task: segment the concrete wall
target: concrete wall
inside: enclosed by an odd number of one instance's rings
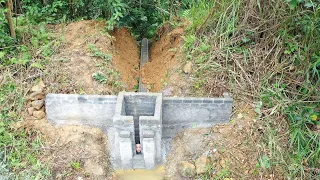
[[[155,108],[156,96],[146,95],[124,95],[124,102],[125,114],[121,114],[123,115],[132,116],[153,116],[155,111]]]
[[[152,93],[137,93],[121,92],[118,97],[113,122],[113,127],[108,128],[108,137],[110,149],[110,161],[115,169],[133,169],[133,157],[135,154],[135,136],[140,139],[142,148],[143,150],[143,142],[146,142],[148,147],[154,147],[152,148],[147,148],[146,158],[144,167],[148,169],[154,168],[155,164],[160,163],[161,159],[161,118],[162,98],[162,94]],[[143,136],[146,132],[150,132],[152,129],[152,138],[148,133],[146,141],[143,140]],[[135,131],[134,129],[135,125],[140,125],[142,129]],[[137,117],[136,122],[133,120]],[[131,147],[128,145],[131,144]]]
[[[225,98],[181,98],[163,97],[163,109],[162,115],[163,133],[162,138],[171,138],[175,136],[177,132],[180,132],[184,129],[190,128],[205,127],[209,127],[212,125],[220,123],[227,123],[231,114],[233,101],[230,97],[226,96]]]
[[[60,94],[47,94],[45,102],[47,117],[47,119],[54,124],[61,125],[88,125],[98,127],[106,131],[107,127],[112,126],[115,109],[117,100],[117,96],[86,95]]]
[[[108,136],[110,159],[111,163],[115,169],[131,169],[134,167],[136,155],[135,150],[135,145],[139,139],[141,142],[143,159],[138,162],[144,162],[141,167],[152,169],[156,166],[164,162],[167,152],[170,151],[170,141],[177,133],[189,128],[209,127],[215,124],[222,123],[227,123],[232,112],[232,107],[233,101],[227,94],[222,98],[192,98],[162,97],[162,93],[139,93],[121,92],[118,96],[80,95],[48,94],[46,98],[46,105],[47,119],[54,124],[63,125],[87,125],[101,128]]]

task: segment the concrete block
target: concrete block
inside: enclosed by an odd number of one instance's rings
[[[153,131],[149,130],[145,130],[143,133],[143,138],[153,138],[155,135]]]
[[[224,99],[219,98],[215,98],[214,101],[214,103],[224,103]]]
[[[119,135],[121,138],[130,138],[131,135],[130,131],[121,131]]]
[[[143,152],[145,164],[146,169],[154,169],[156,165],[156,150],[154,138],[143,138]],[[161,150],[161,147],[160,148]]]
[[[133,164],[132,163],[133,153],[132,144],[133,144],[130,138],[121,138],[120,143],[120,152],[121,162],[122,168],[127,169],[132,169]]]

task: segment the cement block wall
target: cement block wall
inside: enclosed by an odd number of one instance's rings
[[[161,145],[161,135],[162,127],[161,119],[162,99],[162,95],[158,93],[129,93],[121,92],[118,97],[113,122],[113,127],[108,129],[108,136],[111,159],[111,162],[115,168],[120,169],[122,168],[127,169],[132,169],[134,164],[133,160],[136,153],[135,150],[135,144],[139,143],[144,150],[144,141],[148,147],[144,156],[144,168],[151,169],[162,162]],[[137,130],[135,129],[135,125],[139,125]],[[135,141],[135,138],[139,138],[139,142]],[[151,133],[153,137],[149,137]],[[131,143],[131,147],[127,145]],[[132,154],[131,158],[128,157]],[[141,128],[139,128],[140,124]]]
[[[163,130],[163,134],[162,138],[171,138],[175,136],[177,132],[180,132],[184,129],[190,128],[209,127],[215,124],[228,122],[232,111],[233,100],[227,96],[223,98],[187,98],[165,97],[163,99],[163,118],[162,124]]]
[[[47,94],[45,102],[47,119],[54,124],[59,125],[88,125],[100,128],[105,131],[108,127],[113,126],[113,119],[117,100],[117,96],[94,95],[58,94]]]
[[[166,154],[170,149],[170,141],[177,133],[190,128],[208,127],[220,123],[227,123],[232,112],[233,99],[226,95],[224,98],[190,98],[162,97],[162,93],[134,93],[122,92],[117,96],[80,95],[48,94],[46,98],[46,105],[47,119],[54,124],[61,125],[86,125],[100,128],[107,134],[109,143],[110,155],[110,161],[115,169],[131,169],[134,167],[135,151],[135,145],[139,139],[142,147],[143,158],[138,161],[143,163],[145,168],[151,169],[165,161]]]

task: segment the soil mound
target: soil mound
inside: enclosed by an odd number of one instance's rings
[[[236,179],[274,179],[274,177],[282,177],[282,175],[274,172],[271,173],[262,168],[257,166],[259,157],[261,157],[260,151],[261,146],[259,146],[260,134],[262,130],[256,127],[262,127],[259,123],[254,120],[256,114],[254,112],[252,107],[243,103],[238,105],[239,109],[236,117],[232,117],[233,121],[227,124],[217,125],[210,128],[198,129],[190,129],[180,133],[175,137],[171,143],[172,147],[170,154],[167,155],[166,170],[166,179],[184,179],[179,171],[179,162],[186,161],[196,165],[196,160],[204,156],[209,160],[205,164],[205,170],[206,171],[190,179],[231,179],[236,176]]]
[[[90,179],[106,179],[112,176],[107,152],[106,139],[102,131],[99,129],[82,126],[66,126],[56,127],[52,125],[45,119],[37,120],[32,119],[24,121],[24,128],[35,130],[40,132],[45,140],[45,144],[42,144],[43,148],[41,161],[49,164],[52,168],[52,175],[54,179],[63,179],[69,177],[66,179],[77,179],[81,178]]]
[[[182,45],[182,40],[183,28],[178,28],[171,30],[167,29],[167,27],[163,27],[159,32],[159,40],[154,43],[151,48],[151,52],[150,62],[146,63],[142,68],[142,81],[151,92],[159,92],[165,87],[166,87],[169,75],[176,69],[179,68],[180,65],[178,57],[180,53],[180,48]]]
[[[116,68],[120,73],[122,78],[122,81],[126,83],[126,89],[130,91],[137,89],[138,80],[139,76],[139,72],[140,54],[139,55],[140,50],[135,39],[130,33],[127,29],[121,28],[123,29],[116,29],[112,34],[115,38],[114,44],[116,51],[114,54],[114,60],[113,62]]]
[[[45,74],[47,75],[45,83],[50,85],[49,92],[62,93],[75,93],[98,94],[115,94],[120,91],[125,90],[132,90],[137,83],[135,78],[139,76],[136,68],[139,64],[139,53],[136,41],[126,29],[119,29],[112,33],[113,37],[104,29],[105,21],[87,20],[71,23],[65,26],[61,32],[57,32],[59,36],[63,36],[62,40],[63,44],[58,53],[50,61]]]

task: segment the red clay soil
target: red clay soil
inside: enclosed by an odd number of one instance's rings
[[[142,67],[142,81],[146,86],[150,92],[157,92],[161,91],[164,87],[164,82],[166,82],[168,78],[169,71],[179,66],[180,65],[177,55],[178,57],[179,50],[181,46],[182,40],[181,36],[183,33],[183,28],[177,28],[173,30],[159,35],[161,35],[160,39],[152,45],[151,50],[151,61],[146,64]]]
[[[120,72],[122,80],[126,85],[126,89],[130,91],[134,89],[134,86],[138,84],[139,72],[140,55],[139,54],[140,51],[137,42],[127,29],[123,28],[115,30],[116,31],[111,35],[115,37],[114,45],[115,45],[116,52],[113,53],[114,58],[113,59],[113,63],[117,70]]]

